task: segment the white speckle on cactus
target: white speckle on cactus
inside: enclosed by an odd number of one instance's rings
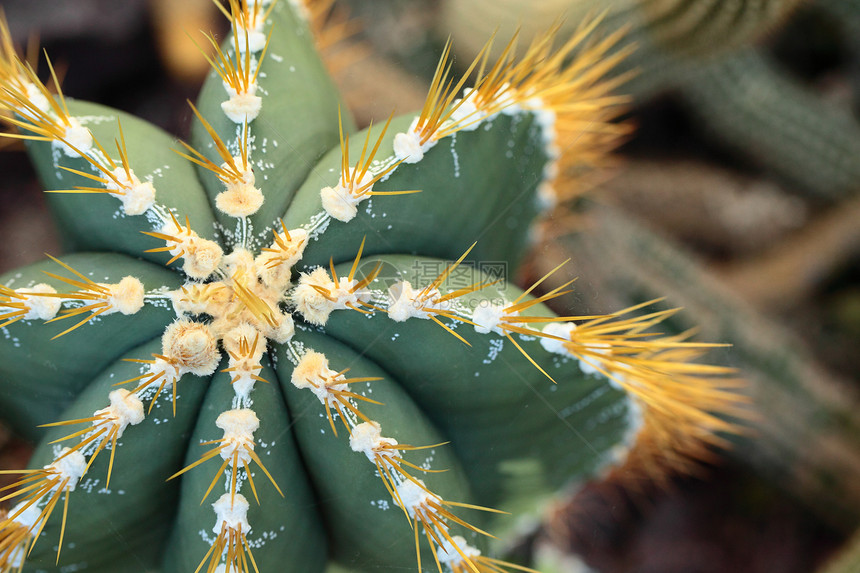
[[[123,211],[126,215],[140,215],[146,212],[154,205],[156,192],[152,182],[142,182],[130,168],[128,172],[122,167],[118,167],[110,173],[113,177],[107,179],[106,189],[113,192],[110,193],[121,200]]]
[[[389,500],[381,499],[379,500],[371,500],[370,505],[375,508],[385,511],[389,510],[391,505]]]
[[[565,342],[570,340],[572,332],[576,329],[576,325],[571,322],[561,323],[563,322],[550,322],[543,327],[542,331],[548,335],[564,339],[566,341],[558,340],[553,338],[541,337],[540,342],[544,349],[550,352],[564,355],[568,355],[569,353],[565,346]]]
[[[427,512],[428,502],[438,506],[442,505],[442,499],[438,496],[428,491],[423,481],[419,479],[413,480],[405,480],[396,486],[396,491],[400,499],[403,503],[404,508],[412,519],[416,518],[416,514],[423,514]]]
[[[453,177],[458,179],[460,176],[460,166],[459,155],[456,148],[457,136],[457,131],[450,136],[451,141],[450,146],[451,153],[454,166]]]
[[[67,118],[69,123],[66,127],[61,140],[53,140],[52,144],[63,151],[69,157],[74,158],[81,157],[81,153],[86,154],[93,148],[93,139],[92,134],[89,129],[81,125],[80,121],[75,118],[71,117]]]
[[[60,298],[45,296],[37,296],[40,294],[56,294],[57,291],[52,287],[44,283],[40,283],[28,288],[26,287],[15,290],[21,294],[28,294],[32,293],[38,295],[27,297],[26,305],[28,309],[27,314],[22,317],[26,320],[38,319],[45,320],[49,320],[55,317],[59,311],[62,303]]]
[[[243,124],[251,121],[257,118],[262,107],[262,97],[255,95],[257,84],[252,84],[247,93],[237,93],[233,95],[227,100],[221,103],[221,107],[226,116],[232,121],[238,124]]]
[[[393,446],[398,443],[395,439],[381,436],[381,426],[376,422],[373,421],[369,422],[363,422],[352,428],[349,440],[350,448],[355,452],[360,452],[365,454],[369,461],[376,463],[376,455],[375,450],[379,449],[386,445]]]
[[[94,420],[92,424],[96,427],[103,425],[106,421],[116,427],[117,431],[116,437],[121,438],[126,428],[130,425],[136,425],[143,421],[144,417],[144,413],[143,404],[139,397],[125,389],[117,389],[109,393],[110,404],[107,408],[94,412],[94,417],[101,418],[98,420]]]
[[[425,153],[436,144],[436,141],[431,139],[424,143],[421,142],[421,134],[418,128],[418,117],[416,117],[410,125],[409,129],[405,132],[397,133],[394,138],[393,144],[393,148],[396,159],[408,164],[412,164],[420,162],[423,158]]]
[[[368,169],[359,180],[355,180],[355,169],[351,167],[350,172],[351,185],[341,180],[333,187],[324,187],[320,193],[323,207],[330,216],[343,222],[349,222],[356,216],[358,203],[371,197],[373,174]],[[363,189],[360,195],[355,194],[355,189]]]
[[[239,532],[239,531],[246,535],[251,531],[251,527],[247,519],[247,513],[249,508],[249,504],[246,498],[242,495],[238,493],[232,495],[229,493],[224,493],[212,506],[216,514],[216,523],[212,531],[220,535],[224,528]]]
[[[464,569],[464,556],[471,561],[481,555],[480,550],[470,546],[462,536],[454,536],[449,540],[443,537],[440,545],[437,549],[437,556],[441,564],[448,566],[452,570],[459,570]]]
[[[253,451],[255,446],[253,435],[260,425],[259,420],[252,410],[242,408],[229,410],[221,413],[216,420],[216,426],[224,431],[222,442],[223,447],[219,453],[223,460],[232,459],[235,453],[239,464],[248,464],[252,458],[249,452]]]
[[[489,341],[487,359],[482,362],[488,364],[492,363],[498,356],[503,350],[504,346],[505,339],[499,338],[500,339],[491,340]]]
[[[502,329],[498,326],[503,322],[503,318],[509,315],[505,304],[490,301],[486,301],[478,305],[474,310],[472,316],[472,320],[475,324],[474,328],[477,333],[486,334],[492,331],[498,334],[503,334]],[[516,312],[510,314],[511,316],[516,315]]]
[[[181,368],[181,371],[187,372],[200,376],[212,374],[217,367],[220,357],[217,341],[209,325],[184,319],[178,319],[168,326],[162,337],[162,354]]]
[[[129,315],[137,313],[144,305],[144,286],[140,280],[131,276],[126,276],[118,283],[114,284],[104,285],[108,291],[107,301],[111,308],[102,314],[109,314],[113,312],[119,312],[124,315]]]
[[[48,470],[56,474],[59,480],[56,487],[59,488],[66,482],[63,491],[74,491],[78,483],[85,472],[87,465],[87,461],[84,455],[79,451],[73,451],[68,448],[63,448],[53,463],[43,467]]]

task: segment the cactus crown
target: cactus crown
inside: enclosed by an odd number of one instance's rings
[[[49,61],[56,94],[17,55],[4,25],[0,57],[0,104],[12,137],[27,140],[73,254],[6,276],[0,289],[3,376],[12,385],[40,384],[42,396],[22,394],[3,407],[17,421],[41,423],[48,431],[30,469],[0,496],[15,503],[0,521],[0,571],[20,571],[27,558],[44,567],[67,561],[92,570],[109,570],[123,553],[97,523],[110,518],[133,548],[146,547],[164,571],[272,571],[290,558],[298,571],[319,570],[329,556],[358,565],[402,562],[400,549],[387,550],[393,535],[406,537],[411,557],[432,570],[479,573],[529,569],[485,556],[483,514],[497,515],[482,502],[508,504],[520,479],[525,497],[556,488],[573,474],[596,470],[638,439],[637,470],[686,466],[721,442],[716,433],[736,429],[720,416],[741,412],[730,371],[689,362],[709,346],[648,333],[673,310],[627,318],[641,307],[602,317],[553,316],[542,304],[566,292],[570,283],[533,298],[542,279],[523,292],[473,265],[481,261],[518,262],[531,218],[567,194],[554,192],[554,181],[592,164],[624,130],[611,122],[624,100],[611,94],[613,83],[600,79],[622,55],[606,56],[616,37],[588,43],[595,24],[586,23],[556,49],[557,27],[538,39],[516,60],[511,42],[495,63],[482,51],[460,80],[453,80],[447,44],[422,110],[415,117],[392,117],[356,136],[309,42],[309,29],[330,40],[318,19],[332,4],[232,0],[224,7],[234,34],[221,45],[210,35],[212,75],[193,111],[199,123],[192,141],[176,149],[165,134],[120,112],[64,98]],[[59,540],[54,560],[35,541],[49,533]],[[34,327],[33,322],[61,323],[61,332]],[[561,440],[573,433],[583,444]],[[463,89],[473,70],[478,80]],[[324,513],[326,535],[316,513]]]

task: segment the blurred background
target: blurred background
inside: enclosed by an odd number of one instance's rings
[[[860,431],[860,4],[858,0],[336,0],[331,18],[344,24],[340,42],[327,52],[328,62],[360,124],[420,108],[441,47],[452,37],[456,62],[467,65],[493,31],[505,39],[520,25],[524,39],[565,16],[562,33],[587,15],[602,14],[601,35],[624,27],[636,50],[623,66],[637,74],[620,90],[632,97],[623,119],[636,127],[611,164],[592,180],[590,193],[551,210],[536,235],[533,255],[519,277],[525,283],[570,258],[566,273],[579,277],[573,294],[557,303],[564,314],[609,312],[656,297],[666,297],[665,307],[684,307],[672,326],[680,331],[697,325],[699,340],[731,343],[709,359],[740,368],[759,416],[752,431],[698,475],[676,476],[661,486],[624,483],[613,475],[583,485],[555,505],[541,524],[525,532],[513,550],[530,556],[543,572],[672,573],[785,572],[860,573]],[[97,101],[135,114],[185,138],[192,118],[185,99],[194,99],[208,67],[191,38],[200,30],[224,33],[227,24],[210,0],[4,0],[3,7],[15,40],[24,46],[35,34],[60,72],[66,96]],[[12,144],[0,156],[0,273],[60,251],[38,183],[24,154]],[[0,468],[23,467],[29,455],[29,445],[0,430]]]

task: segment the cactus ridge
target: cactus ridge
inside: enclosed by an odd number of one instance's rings
[[[343,113],[314,118],[321,95],[292,92],[302,118],[275,117],[294,75],[318,88],[329,84],[311,49],[307,17],[329,12],[332,3],[231,2],[222,9],[234,33],[221,47],[211,35],[213,76],[193,111],[201,129],[180,151],[162,153],[166,137],[130,117],[63,97],[54,73],[55,96],[16,54],[5,26],[1,27],[0,102],[12,137],[27,139],[70,244],[83,251],[4,277],[0,293],[3,377],[16,384],[35,379],[58,395],[48,406],[65,410],[62,421],[46,421],[25,394],[6,408],[40,421],[47,434],[32,463],[0,499],[16,503],[0,520],[0,572],[70,563],[88,570],[111,570],[123,552],[97,524],[109,518],[133,547],[155,553],[139,566],[212,573],[270,571],[291,559],[295,570],[321,570],[328,557],[362,566],[403,563],[403,552],[417,559],[419,570],[481,573],[531,570],[483,554],[500,513],[487,505],[508,501],[519,474],[527,494],[554,489],[576,472],[595,471],[636,442],[647,448],[638,470],[660,474],[668,467],[687,468],[738,427],[724,416],[742,416],[745,408],[731,370],[691,362],[711,346],[649,332],[674,311],[653,312],[630,318],[642,305],[606,317],[554,316],[542,304],[568,293],[570,282],[536,297],[531,293],[559,267],[523,292],[470,265],[488,254],[516,262],[531,218],[543,207],[570,196],[553,191],[558,175],[596,163],[624,130],[611,122],[625,100],[610,93],[616,82],[601,79],[624,55],[605,57],[620,35],[579,50],[597,24],[587,21],[561,48],[551,48],[557,27],[531,44],[521,59],[514,58],[513,39],[497,62],[488,61],[489,43],[460,80],[452,79],[447,45],[419,115],[393,118],[356,136]],[[478,222],[509,218],[492,240],[463,249],[464,235],[474,230],[439,226],[467,200],[475,201]],[[65,381],[46,373],[104,331],[101,363],[81,364]],[[290,137],[323,155],[312,169],[289,157],[298,152],[281,134],[291,127]],[[30,326],[73,319],[43,347],[46,329]],[[573,448],[557,430],[559,418],[586,446]],[[59,539],[55,557],[38,540],[47,534]],[[511,186],[503,179],[520,169],[523,181]],[[467,392],[475,404],[454,400],[454,392]],[[317,506],[333,540],[328,549]],[[408,551],[388,550],[394,535]],[[476,85],[463,89],[472,70],[478,70]],[[429,242],[450,229],[448,244]],[[484,164],[501,151],[507,156],[496,165]],[[102,143],[113,136],[116,156]],[[432,366],[444,355],[462,358]],[[34,347],[46,357],[20,353]]]
[[[659,43],[682,52],[705,54],[747,44],[774,29],[786,19],[803,0],[694,0],[640,0],[639,4],[651,33]]]

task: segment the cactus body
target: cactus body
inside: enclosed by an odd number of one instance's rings
[[[508,571],[511,566],[487,556],[486,528],[502,528],[509,519],[487,508],[521,509],[574,478],[597,471],[629,448],[642,424],[664,411],[672,427],[698,420],[705,429],[701,441],[729,425],[660,387],[716,371],[678,365],[690,348],[676,339],[649,346],[641,336],[661,315],[636,318],[554,316],[542,303],[560,290],[535,298],[504,281],[523,254],[531,222],[554,193],[549,185],[559,166],[578,163],[568,152],[580,137],[606,136],[616,100],[596,77],[565,72],[560,63],[589,32],[554,52],[539,43],[517,64],[512,58],[486,67],[472,92],[448,80],[444,57],[424,110],[354,134],[316,54],[302,4],[230,2],[233,34],[212,58],[214,70],[194,109],[199,121],[190,146],[118,111],[50,95],[4,40],[1,101],[43,178],[70,255],[0,276],[0,372],[6,392],[0,402],[4,416],[21,431],[42,439],[30,467],[2,500],[13,504],[0,523],[0,569],[115,571],[120,560],[125,571],[321,571],[330,560],[361,570],[418,565],[426,571]],[[706,381],[711,396],[734,404],[733,395]]]

